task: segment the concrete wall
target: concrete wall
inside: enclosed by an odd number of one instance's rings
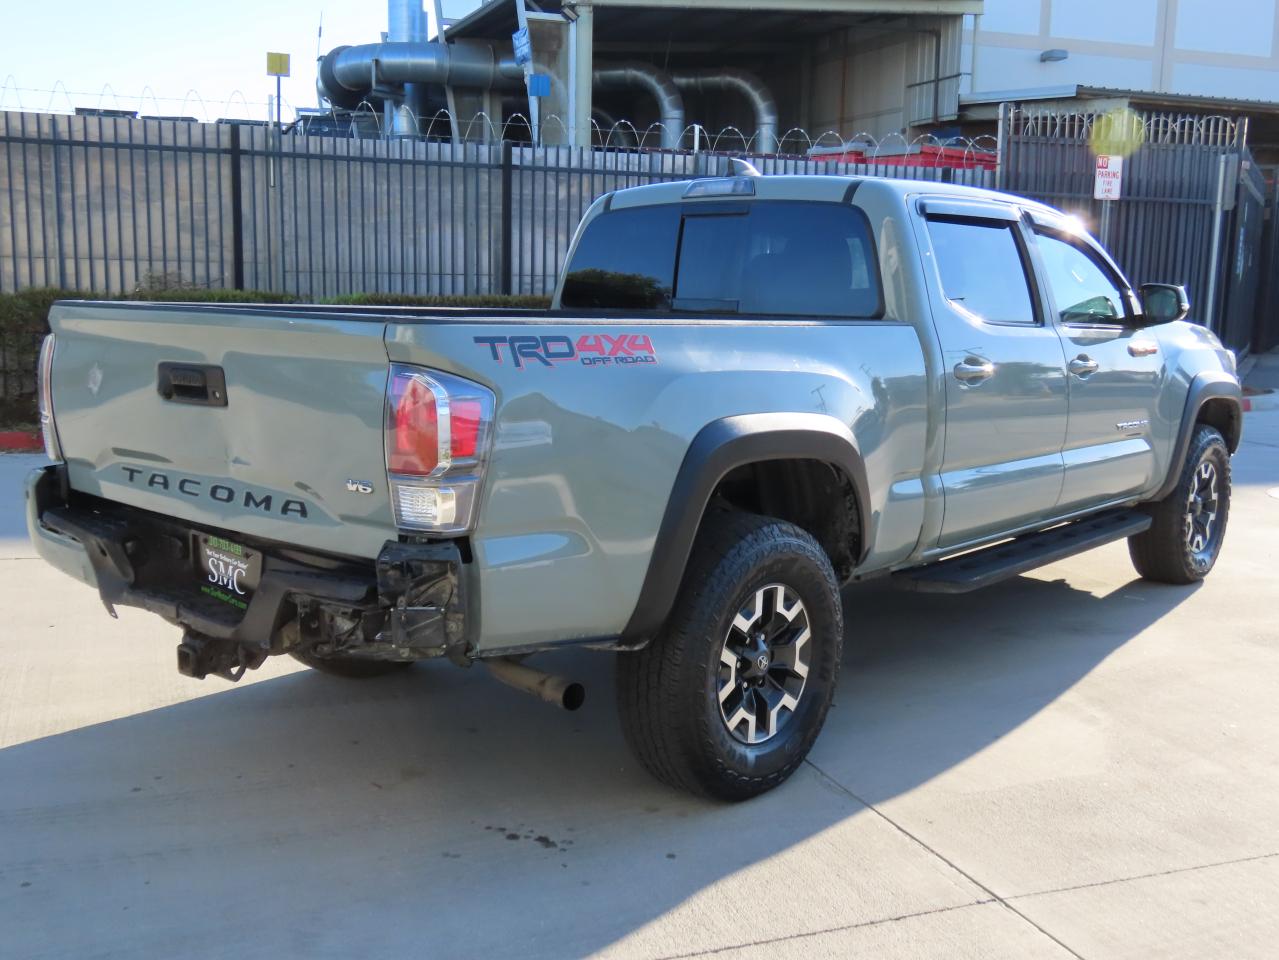
[[[1279,17],[1275,0],[985,0],[985,14],[967,18],[966,44],[971,78],[966,90],[977,93],[1053,87],[1076,84],[1171,93],[1279,101]],[[1040,63],[1040,52],[1055,48],[1069,50],[1069,59],[1054,63]]]

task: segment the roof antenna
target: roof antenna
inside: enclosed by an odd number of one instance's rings
[[[763,176],[758,169],[751,163],[747,160],[736,157],[729,157],[730,174],[734,176],[757,177]]]

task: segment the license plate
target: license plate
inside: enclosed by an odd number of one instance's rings
[[[199,534],[197,538],[197,557],[201,576],[200,589],[204,594],[241,610],[245,610],[260,580],[262,564],[262,558],[260,554],[241,545],[213,535]]]

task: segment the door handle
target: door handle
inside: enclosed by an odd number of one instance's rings
[[[954,366],[954,376],[960,381],[967,384],[978,384],[992,377],[995,372],[995,364],[974,356],[969,356]]]
[[[1083,379],[1097,372],[1099,368],[1099,363],[1086,355],[1082,355],[1070,361],[1068,367],[1071,374]]]

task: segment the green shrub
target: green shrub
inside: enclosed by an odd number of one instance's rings
[[[206,303],[297,303],[303,300],[295,295],[261,291],[242,291],[193,287],[168,276],[148,276],[129,294],[100,294],[50,288],[33,288],[10,294],[0,294],[0,429],[11,429],[33,425],[38,421],[35,392],[35,372],[40,344],[47,332],[49,308],[58,300],[131,300]],[[354,306],[400,306],[517,309],[546,309],[550,298],[534,296],[421,296],[401,294],[359,293],[324,299],[321,303]]]

